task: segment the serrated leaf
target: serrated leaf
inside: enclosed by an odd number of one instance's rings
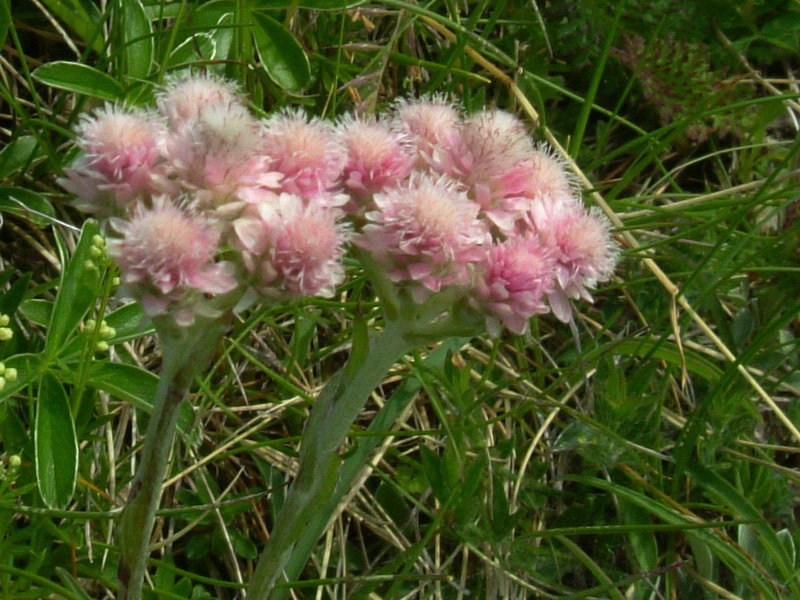
[[[21,136],[9,144],[0,151],[0,181],[13,174],[24,166],[35,156],[38,142],[35,137],[27,135]]]
[[[152,27],[141,0],[128,0],[122,4],[124,21],[123,36],[126,44],[125,53],[128,70],[127,75],[133,78],[143,79],[149,74],[154,52],[154,43]]]
[[[46,352],[50,357],[54,356],[85,315],[96,298],[95,293],[87,281],[87,277],[91,276],[93,272],[87,272],[85,264],[90,258],[90,251],[93,236],[98,235],[99,229],[97,221],[90,219],[85,222],[77,245],[74,254],[63,271],[59,289],[52,313],[45,345]]]
[[[78,464],[78,446],[74,422],[66,393],[61,383],[52,374],[45,374],[40,383],[36,414],[34,438],[35,452],[35,470],[40,493],[46,505],[52,509],[62,509],[66,507],[74,493]]]
[[[39,226],[43,227],[51,223],[55,216],[55,211],[52,205],[45,197],[38,193],[28,189],[19,187],[0,187],[0,210],[6,211],[13,214],[25,217],[29,219]]]
[[[260,12],[252,11],[251,13],[256,26],[253,30],[253,34],[257,52],[262,65],[269,76],[275,83],[283,89],[290,92],[299,92],[308,85],[310,78],[310,66],[308,58],[296,38],[280,23],[271,17]]]
[[[121,84],[109,75],[92,67],[80,63],[65,61],[56,61],[39,66],[32,74],[33,78],[52,87],[111,101],[125,99],[125,91]]]

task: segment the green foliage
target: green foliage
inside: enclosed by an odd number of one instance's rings
[[[737,369],[740,364],[792,423],[800,422],[798,233],[796,95],[799,8],[790,0],[683,1],[435,2],[324,0],[108,1],[43,2],[0,3],[0,40],[4,40],[0,110],[0,315],[9,315],[10,340],[0,341],[0,363],[17,372],[0,391],[0,588],[9,597],[97,598],[115,594],[115,510],[127,493],[162,360],[142,310],[118,298],[115,266],[97,255],[97,225],[81,222],[54,179],[74,155],[69,132],[81,114],[107,100],[146,105],[166,76],[193,67],[233,77],[258,112],[300,103],[316,114],[334,116],[346,110],[382,111],[398,96],[442,92],[473,111],[488,103],[523,115],[511,89],[476,62],[471,50],[511,77],[542,117],[530,130],[540,138],[546,125],[595,184],[641,247],[627,248],[616,282],[597,292],[595,305],[580,304],[574,332],[547,316],[535,320],[527,338],[454,340],[407,357],[383,381],[340,452],[344,471],[289,558],[283,592],[302,598],[484,598],[717,598],[719,588],[740,598],[800,598],[794,499],[798,442],[785,423]],[[377,303],[353,259],[349,280],[334,298],[243,312],[183,408],[156,544],[165,544],[151,562],[153,598],[233,598],[245,584],[282,505],[298,454],[298,438],[318,391],[354,352],[357,366],[369,359],[371,333],[383,326]],[[644,264],[653,258],[707,327],[701,327]],[[710,331],[735,354],[736,364],[726,358]],[[454,33],[451,44],[433,24]],[[773,87],[754,77],[742,58]]]

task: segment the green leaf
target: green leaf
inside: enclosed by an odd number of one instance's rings
[[[446,503],[450,495],[450,493],[444,481],[444,477],[442,474],[442,463],[441,458],[424,445],[420,445],[419,448],[422,467],[429,484],[434,494],[440,502]]]
[[[210,540],[208,535],[197,535],[190,538],[187,543],[185,548],[186,556],[189,560],[199,560],[205,557],[208,553],[210,545]]]
[[[123,35],[126,44],[125,53],[128,68],[127,73],[131,78],[143,79],[149,74],[152,62],[154,50],[154,44],[153,33],[150,21],[140,0],[129,0],[122,3],[124,23]]]
[[[122,363],[100,362],[93,366],[88,379],[88,383],[95,388],[109,393],[116,397],[129,402],[148,413],[152,411],[152,404],[158,383],[159,377],[139,367]]]
[[[350,356],[345,367],[345,380],[351,379],[367,358],[370,350],[370,344],[367,325],[363,317],[359,308],[355,313],[352,328],[353,338]]]
[[[659,553],[655,534],[651,531],[636,529],[627,533],[629,546],[640,570],[644,572],[657,569]],[[652,520],[649,514],[642,508],[632,503],[621,500],[619,504],[619,511],[625,524],[632,525],[652,525]]]
[[[115,329],[116,333],[112,338],[105,340],[110,346],[154,333],[154,329],[151,321],[145,314],[139,304],[134,302],[126,305],[105,315],[104,319],[109,327]],[[61,356],[66,359],[82,352],[84,341],[79,337],[75,337],[61,350]],[[44,312],[45,307],[34,307],[34,311]],[[26,309],[34,301],[30,299],[26,304]]]
[[[66,588],[72,592],[77,599],[81,600],[91,600],[79,583],[67,570],[61,567],[56,567],[55,569],[59,578]]]
[[[0,181],[13,174],[24,166],[35,157],[38,142],[34,136],[25,135],[18,138],[9,144],[0,151]]]
[[[35,447],[35,467],[37,481],[41,495],[47,507],[54,509],[62,509],[66,507],[74,493],[78,464],[78,447],[74,423],[67,396],[62,384],[51,374],[45,374],[40,384],[35,423],[34,441]]]
[[[774,590],[761,573],[743,554],[730,544],[712,533],[698,530],[690,530],[686,529],[685,534],[689,539],[696,538],[705,544],[739,577],[758,590],[766,598],[777,600]],[[694,522],[687,517],[649,497],[620,485],[597,478],[579,475],[570,475],[563,478],[567,481],[573,481],[604,490],[637,505],[666,523],[677,524],[689,524]]]
[[[656,347],[657,341],[641,338],[626,339],[614,344],[613,349],[614,354],[626,354],[636,356],[650,356],[667,361],[677,366],[681,366],[682,360],[680,350],[673,342],[662,342]],[[700,355],[684,347],[684,353],[687,369],[709,381],[717,381],[722,375],[721,370],[712,363]]]
[[[96,294],[86,280],[95,273],[86,269],[86,261],[90,259],[90,251],[93,236],[97,235],[99,231],[97,221],[89,219],[84,224],[79,240],[72,258],[63,271],[58,293],[51,316],[48,334],[45,346],[48,356],[53,357],[61,347],[66,339],[81,321],[96,298]]]
[[[14,368],[17,372],[17,379],[13,382],[6,382],[6,384],[0,392],[0,399],[8,397],[24,388],[30,383],[38,378],[41,367],[41,356],[37,354],[20,354],[3,359],[3,363],[6,368]]]
[[[111,101],[125,99],[125,91],[121,84],[107,74],[89,66],[79,63],[64,61],[56,61],[39,66],[31,75],[37,80],[52,87]]]
[[[84,43],[92,43],[92,49],[98,53],[102,51],[102,37],[96,34],[100,25],[101,15],[96,3],[82,2],[78,0],[42,0],[48,9],[57,16],[59,20],[65,23],[80,36]]]
[[[764,517],[747,498],[728,482],[715,472],[697,463],[690,463],[686,470],[696,482],[704,487],[709,497],[730,507],[741,517],[761,522],[742,526],[758,534],[757,538],[752,536],[753,540],[758,539],[765,552],[764,556],[769,558],[776,568],[775,575],[783,577],[785,584],[794,579],[791,585],[795,595],[800,598],[800,586],[793,575],[793,562],[787,554],[786,549],[771,526],[765,521]],[[750,550],[754,552],[752,546]]]
[[[27,290],[32,274],[30,271],[19,276],[0,300],[0,314],[13,315],[19,307]]]
[[[11,24],[11,15],[9,2],[3,1],[0,4],[0,47],[4,47],[7,34]]]
[[[316,321],[317,311],[308,311],[305,309],[299,309],[296,314],[295,324],[290,345],[290,361],[287,366],[295,363],[300,369],[304,368],[307,362],[310,346],[316,331]]]
[[[307,86],[310,80],[310,66],[308,58],[300,45],[293,35],[281,24],[271,17],[262,13],[253,11],[252,16],[256,24],[253,33],[257,52],[263,66],[270,78],[279,86],[288,92],[298,92]]]
[[[300,0],[296,2],[293,0],[251,0],[249,5],[252,10],[284,10],[295,6],[301,8],[312,10],[329,11],[342,10],[355,7],[364,4],[367,0]]]
[[[20,309],[24,316],[35,324],[46,327],[51,319],[53,302],[39,298],[32,298],[25,301],[20,305]]]
[[[249,560],[255,560],[258,556],[258,550],[255,544],[247,537],[232,528],[229,532],[231,538],[233,547],[237,555]]]
[[[744,348],[754,329],[755,321],[751,310],[747,307],[743,307],[734,315],[732,323],[732,336],[737,349],[741,352]]]
[[[55,211],[51,203],[43,196],[29,189],[18,187],[0,187],[0,210],[6,211],[10,213],[28,218],[36,224],[42,227],[50,224],[55,217]]]

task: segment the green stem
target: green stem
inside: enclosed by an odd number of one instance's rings
[[[188,389],[191,379],[185,376],[186,369],[166,362],[158,386],[142,452],[141,460],[131,487],[130,495],[118,526],[118,543],[121,555],[117,574],[121,584],[120,600],[137,600],[141,598],[144,574],[149,553],[149,545],[167,466],[174,439],[179,406]]]
[[[422,386],[416,378],[406,378],[396,389],[368,426],[367,431],[376,435],[357,438],[357,442],[340,467],[335,491],[326,500],[324,504],[318,505],[296,541],[290,557],[284,568],[284,574],[289,584],[278,583],[269,600],[285,600],[298,578],[316,544],[330,522],[337,514],[342,499],[348,493],[377,446],[382,442],[386,433],[392,429],[396,421],[414,399]],[[441,368],[450,352],[455,352],[467,342],[470,338],[452,338],[433,350],[425,360],[426,366]]]
[[[283,572],[304,529],[313,519],[314,513],[329,500],[337,485],[340,461],[338,451],[369,395],[380,383],[390,368],[416,344],[405,337],[406,328],[404,322],[390,321],[380,338],[371,346],[367,360],[351,369],[349,365],[329,381],[316,404],[303,432],[299,471],[279,514],[265,551],[259,560],[247,591],[247,600],[265,600],[269,598]]]
[[[142,452],[141,460],[132,484],[127,505],[123,511],[117,530],[117,544],[120,550],[118,573],[121,589],[118,600],[140,600],[152,533],[170,455],[174,440],[179,407],[195,376],[206,367],[222,335],[229,325],[231,313],[227,312],[218,318],[200,318],[190,327],[178,327],[169,317],[158,319],[155,323],[163,351],[164,363]]]

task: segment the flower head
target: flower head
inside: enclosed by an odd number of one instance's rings
[[[556,285],[549,297],[554,314],[564,322],[570,321],[571,313],[568,298],[592,301],[590,290],[595,288],[597,283],[610,279],[620,251],[611,237],[609,220],[596,208],[587,211],[579,200],[569,196],[541,198],[533,202],[530,214],[532,225],[544,245],[551,250],[556,261]]]
[[[347,189],[358,196],[369,196],[399,182],[409,174],[413,166],[414,160],[404,136],[392,130],[389,126],[377,121],[355,118],[345,118],[340,127],[340,138],[347,150],[348,160],[343,173],[344,184]]]
[[[465,120],[460,129],[461,136],[460,144],[448,150],[434,153],[433,167],[438,172],[443,173],[457,180],[467,188],[470,197],[480,205],[485,215],[503,232],[511,231],[520,217],[523,204],[520,200],[523,195],[532,172],[532,160],[534,149],[522,123],[511,114],[500,110],[491,110],[478,113]]]
[[[481,256],[481,246],[489,240],[486,226],[478,217],[480,207],[472,201],[451,182],[443,178],[435,179],[427,175],[417,174],[404,183],[374,196],[374,200],[377,210],[367,213],[368,224],[363,228],[363,233],[357,241],[387,267],[390,279],[399,282],[406,282],[419,302],[429,293],[439,291],[443,286],[468,283],[469,265]]]
[[[336,221],[338,212],[312,203],[307,203],[297,196],[282,193],[276,202],[260,204],[243,217],[234,221],[234,230],[237,238],[234,244],[241,248],[244,264],[253,277],[255,290],[268,297],[333,296],[336,286],[345,278],[342,262],[348,231]]]
[[[553,290],[556,263],[551,252],[534,234],[508,240],[491,248],[483,262],[482,276],[478,279],[476,289],[479,303],[486,312],[486,324],[490,335],[498,336],[501,323],[514,333],[521,334],[527,330],[530,317],[548,312],[544,297]]]
[[[526,183],[523,195],[528,198],[534,199],[548,196],[552,197],[569,195],[578,187],[568,171],[564,160],[559,158],[546,144],[542,143],[533,152],[530,159],[530,173]]]
[[[329,124],[317,119],[308,119],[301,110],[283,112],[270,118],[265,125],[264,132],[263,151],[273,159],[273,169],[282,174],[281,191],[308,199],[328,195],[334,187],[347,161],[347,152],[337,139],[334,128]]]
[[[396,104],[394,126],[407,137],[412,146],[416,149],[418,167],[424,167],[440,159],[436,154],[453,150],[459,146],[461,139],[461,119],[459,111],[453,105],[442,96],[431,96],[422,99],[402,100]]]
[[[195,119],[181,126],[168,140],[168,156],[178,179],[186,189],[194,194],[197,201],[204,206],[230,212],[246,203],[256,203],[273,197],[282,176],[270,169],[271,159],[261,152],[261,126],[244,105],[216,103],[205,106],[198,113]]]
[[[232,290],[236,285],[228,263],[214,263],[220,234],[203,218],[176,204],[166,196],[155,197],[151,208],[139,204],[130,221],[115,219],[111,223],[123,237],[109,241],[109,251],[120,267],[122,282],[132,295],[141,302],[148,315],[153,316],[173,312],[185,323],[192,322],[192,313],[177,309],[176,305],[185,299],[194,301],[192,293],[221,294]]]
[[[107,215],[116,213],[128,206],[136,198],[153,192],[157,187],[160,160],[163,154],[166,130],[163,124],[150,112],[107,105],[92,116],[83,116],[77,129],[77,144],[84,153],[65,172],[68,178],[58,180],[62,187],[78,196],[77,206],[83,210]]]
[[[168,119],[170,126],[176,129],[183,125],[196,119],[206,107],[221,104],[240,103],[235,84],[209,73],[197,74],[183,72],[176,76],[170,77],[163,91],[157,95],[157,106],[162,115]]]

